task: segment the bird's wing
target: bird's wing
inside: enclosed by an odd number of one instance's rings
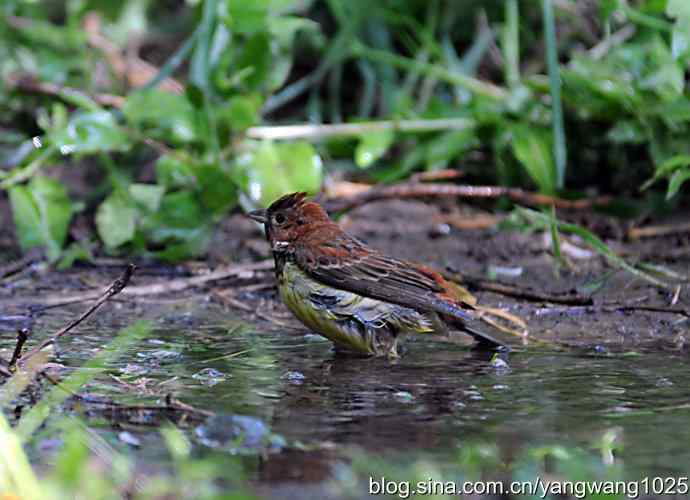
[[[449,290],[443,287],[444,280],[438,273],[418,265],[396,259],[369,248],[359,241],[343,233],[325,241],[316,242],[309,241],[295,247],[295,257],[299,267],[319,282],[368,297],[405,306],[422,311],[432,311],[463,320],[473,319],[472,314],[459,303],[447,297]]]

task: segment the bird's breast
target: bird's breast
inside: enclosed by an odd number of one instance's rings
[[[408,308],[366,297],[344,290],[334,288],[316,281],[303,271],[293,262],[286,261],[282,264],[278,279],[281,298],[294,315],[308,327],[335,342],[349,347],[361,352],[373,352],[377,334],[387,333],[394,336],[400,333],[421,333],[434,331],[434,327],[431,320],[424,314]]]

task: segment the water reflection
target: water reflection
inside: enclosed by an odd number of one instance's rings
[[[514,456],[524,447],[544,444],[587,446],[613,428],[625,446],[606,459],[623,462],[630,477],[685,473],[690,463],[690,425],[690,374],[686,355],[656,350],[635,356],[532,350],[510,353],[503,364],[491,363],[491,354],[449,343],[425,340],[409,343],[406,355],[397,361],[351,357],[333,354],[330,344],[298,330],[260,331],[241,323],[229,322],[211,328],[184,324],[164,325],[149,339],[110,368],[120,383],[101,379],[97,391],[128,402],[157,401],[170,392],[180,400],[217,413],[248,415],[261,419],[290,442],[352,444],[376,454],[399,457],[423,452],[440,461],[455,460],[466,443],[495,443],[505,456]],[[66,341],[61,347],[64,364],[76,365],[110,339],[104,330],[92,329]],[[262,463],[260,475],[269,478],[288,467],[285,456]],[[315,460],[316,455],[305,455],[295,462]],[[321,468],[314,466],[314,475],[321,478]]]

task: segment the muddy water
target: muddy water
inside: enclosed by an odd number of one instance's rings
[[[615,448],[608,460],[624,467],[624,478],[687,475],[690,465],[690,376],[687,353],[646,349],[613,351],[597,348],[560,351],[537,349],[511,352],[501,363],[457,345],[426,339],[407,343],[405,356],[398,361],[335,356],[329,343],[300,329],[259,326],[229,319],[197,319],[189,312],[198,307],[187,303],[183,310],[156,321],[154,333],[109,368],[118,381],[105,376],[87,389],[125,403],[160,402],[167,392],[197,407],[224,414],[248,415],[260,418],[289,443],[321,446],[328,442],[336,450],[352,445],[378,457],[387,457],[399,463],[425,457],[437,464],[454,464],[465,447],[482,443],[496,447],[505,461],[536,445],[578,447],[600,454],[592,445],[607,435],[615,437]],[[267,461],[277,467],[250,465],[257,484],[270,489],[297,479],[299,488],[321,484],[332,476],[332,463],[315,454],[305,466],[289,460],[284,465],[279,454]],[[83,329],[61,345],[61,363],[72,366],[80,365],[85,357],[109,341],[114,331],[103,324]],[[145,445],[129,451],[149,460],[164,460],[165,454],[155,428],[128,428]],[[115,437],[119,431],[103,425],[102,431]],[[199,444],[199,453],[211,452]]]

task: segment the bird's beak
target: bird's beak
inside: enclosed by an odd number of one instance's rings
[[[260,210],[255,210],[248,213],[247,212],[247,216],[256,221],[260,223],[265,224],[267,221],[267,217],[266,210],[264,209],[258,209]]]

